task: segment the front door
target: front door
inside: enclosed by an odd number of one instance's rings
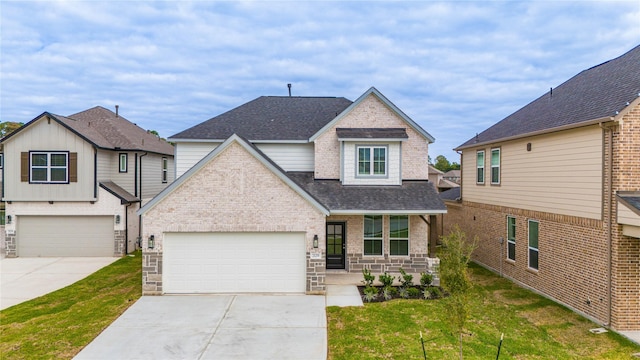
[[[326,255],[326,268],[331,269],[345,269],[346,238],[346,230],[345,232],[346,224],[343,222],[328,222],[326,226],[326,239],[327,243],[326,246],[327,250]]]

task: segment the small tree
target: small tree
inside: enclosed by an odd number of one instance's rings
[[[476,239],[470,243],[466,241],[466,236],[457,225],[447,236],[442,238],[442,242],[443,246],[439,254],[440,262],[439,271],[440,275],[441,285],[450,295],[446,300],[448,304],[445,307],[445,314],[453,330],[459,334],[460,352],[460,359],[463,359],[462,348],[462,337],[464,326],[469,314],[469,295],[472,285],[467,269],[469,261],[472,253],[475,248]]]

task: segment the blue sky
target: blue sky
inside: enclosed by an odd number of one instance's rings
[[[98,105],[111,109],[118,103],[122,115],[145,129],[155,129],[165,138],[262,95],[288,95],[287,83],[291,83],[294,96],[339,96],[354,100],[373,85],[437,139],[430,149],[431,158],[443,153],[450,161],[459,161],[453,148],[581,71],[622,54],[640,43],[640,1],[482,1],[421,2],[417,1],[261,1],[247,2],[225,1],[4,1],[0,2],[0,121],[27,122],[46,110],[64,116]]]

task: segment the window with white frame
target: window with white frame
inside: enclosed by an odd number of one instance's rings
[[[357,176],[383,176],[387,175],[387,146],[357,146]]]
[[[30,152],[30,182],[35,183],[68,183],[68,170],[69,168],[68,153],[64,152]]]
[[[0,169],[4,168],[3,167],[4,162],[4,158],[3,153],[0,153]]]
[[[119,172],[122,173],[126,173],[128,170],[128,154],[124,153],[120,153],[119,156]]]
[[[389,236],[390,240],[389,249],[390,255],[403,256],[409,256],[409,217],[406,215],[390,215]]]
[[[168,176],[168,159],[167,157],[163,157],[162,160],[162,182],[165,183],[167,182]]]
[[[479,184],[484,184],[484,179],[485,157],[485,150],[481,150],[476,152],[476,167],[477,171],[476,176],[476,183]]]
[[[539,264],[539,242],[538,244],[539,236],[539,222],[533,220],[529,220],[528,223],[528,267],[532,269],[538,270]]]
[[[511,216],[507,216],[507,258],[510,260],[515,261],[515,255],[516,233],[516,218]]]
[[[491,149],[491,184],[500,184],[500,148],[493,148],[495,149]]]
[[[383,253],[382,245],[383,241],[383,215],[364,215],[364,255],[382,255]]]

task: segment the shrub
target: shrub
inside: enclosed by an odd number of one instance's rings
[[[422,272],[421,274],[420,283],[422,287],[428,287],[432,284],[433,280],[433,275],[429,273]]]
[[[408,288],[404,287],[400,287],[398,291],[400,297],[405,299],[409,298],[409,295]]]
[[[427,300],[432,298],[432,294],[430,290],[430,288],[426,287],[428,288],[424,288],[421,293],[422,293],[422,297]]]
[[[366,302],[370,302],[376,299],[378,295],[378,289],[372,286],[366,286],[363,292],[364,292],[363,298]]]
[[[390,286],[385,286],[382,291],[383,297],[386,300],[391,300],[393,297],[397,292],[396,288],[393,287],[389,285]]]
[[[387,287],[391,287],[393,283],[394,277],[395,276],[390,275],[386,272],[384,272],[384,274],[379,275],[379,280],[385,288]]]
[[[371,271],[368,269],[363,269],[362,271],[364,279],[362,282],[364,283],[365,287],[369,287],[373,286],[373,283],[375,279],[375,275],[371,275]]]
[[[440,288],[438,287],[429,287],[428,290],[431,296],[430,297],[430,298],[435,299],[442,297],[442,292]]]
[[[410,297],[418,297],[420,294],[420,290],[417,288],[412,287],[408,288],[408,293]]]
[[[413,286],[413,280],[412,282],[413,276],[414,275],[407,274],[401,267],[399,270],[401,274],[401,275],[399,278],[402,287],[409,287]]]

